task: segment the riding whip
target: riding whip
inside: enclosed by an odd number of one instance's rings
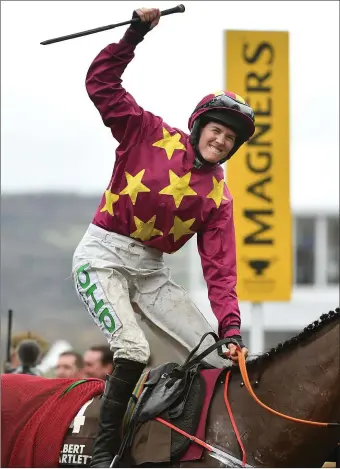
[[[76,33],[47,40],[41,42],[40,45],[46,45],[55,43],[88,35],[104,31],[128,24],[139,22],[141,18],[135,18],[119,23],[113,24],[92,29]],[[181,4],[173,8],[161,11],[160,15],[163,16],[169,15],[175,13],[181,13],[185,11],[185,6]]]

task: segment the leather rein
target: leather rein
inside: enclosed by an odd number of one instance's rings
[[[229,352],[224,352],[221,347],[229,344],[233,344],[237,347],[238,363],[244,384],[247,390],[256,403],[273,414],[288,420],[300,423],[323,427],[339,427],[340,423],[334,423],[318,422],[296,418],[279,412],[264,404],[255,394],[252,388],[249,378],[246,364],[246,360],[237,341],[231,338],[227,338],[220,340],[218,336],[213,332],[209,332],[203,335],[198,345],[190,353],[183,365],[177,367],[172,371],[170,375],[173,376],[173,382],[179,378],[183,377],[186,371],[195,365],[200,363],[202,359],[208,355],[213,351],[217,349],[218,355],[224,359],[229,357]],[[195,357],[193,356],[197,351],[204,340],[209,334],[215,339],[215,344],[211,345],[204,351]]]
[[[322,427],[340,427],[340,423],[333,423],[319,422],[310,420],[306,420],[293,417],[287,415],[279,412],[273,409],[262,402],[255,394],[251,385],[248,374],[246,365],[246,361],[240,347],[238,346],[237,354],[238,356],[238,362],[242,378],[245,386],[250,395],[255,401],[258,404],[266,410],[273,414],[285,419],[296,422],[306,424]]]

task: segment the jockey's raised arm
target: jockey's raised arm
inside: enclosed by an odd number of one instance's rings
[[[155,330],[159,330],[165,347],[173,347],[188,354],[197,344],[203,335],[214,330],[183,288],[173,281],[163,258],[163,253],[176,253],[195,235],[212,309],[218,321],[218,334],[221,339],[230,339],[228,346],[231,360],[238,362],[237,345],[247,355],[240,331],[241,320],[236,291],[236,262],[232,196],[226,187],[222,166],[255,132],[254,111],[235,93],[224,91],[209,94],[199,101],[189,118],[189,134],[164,122],[162,118],[144,110],[123,86],[122,76],[126,67],[133,59],[136,47],[148,32],[159,23],[160,10],[141,8],[132,14],[141,20],[131,24],[120,41],[110,44],[99,53],[90,66],[86,78],[86,88],[90,98],[99,112],[104,124],[118,142],[115,163],[107,185],[92,221],[74,253],[72,271],[78,295],[97,325],[105,335],[114,354],[114,371],[107,379],[103,400],[98,437],[95,443],[91,466],[96,467],[108,467],[118,450],[119,430],[128,400],[150,356],[150,346],[136,319],[136,311],[140,311]],[[205,359],[213,365],[222,367],[225,362],[216,354],[211,354]]]

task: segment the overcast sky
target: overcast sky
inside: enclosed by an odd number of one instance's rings
[[[245,1],[200,2],[183,0],[187,12],[162,18],[159,25],[136,49],[136,56],[124,74],[124,85],[142,107],[161,116],[171,125],[187,131],[188,117],[201,97],[224,86],[224,52],[223,31],[229,29],[288,31],[290,35],[290,103],[291,201],[293,209],[312,208],[338,208],[339,202],[339,1],[263,1]],[[127,26],[81,38],[46,46],[39,45],[43,40],[130,19],[133,9],[143,6],[167,9],[178,4],[174,2],[70,1],[1,1],[1,184],[3,193],[50,190],[101,194],[105,189],[111,174],[116,144],[87,95],[85,88],[85,75],[94,57],[109,43],[119,41]]]

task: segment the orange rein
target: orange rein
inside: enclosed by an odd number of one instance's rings
[[[323,427],[339,427],[340,423],[329,423],[310,421],[296,418],[286,415],[275,410],[264,404],[255,394],[250,383],[246,366],[246,361],[240,347],[237,347],[238,363],[244,384],[251,397],[262,407],[271,413],[285,419],[296,422]],[[241,440],[231,408],[228,397],[229,378],[231,374],[230,369],[226,375],[224,389],[224,400],[236,437],[242,453],[242,467],[246,467],[246,452]],[[210,445],[193,435],[188,434],[188,433],[167,421],[157,416],[155,420],[167,426],[188,438],[193,442],[200,445],[209,451],[216,454],[223,453],[224,457],[231,456],[218,449]]]
[[[244,356],[239,347],[237,351],[238,357],[238,362],[242,378],[245,386],[251,396],[258,404],[271,413],[288,420],[296,422],[301,423],[323,427],[339,427],[340,423],[330,423],[311,421],[292,417],[279,412],[271,408],[263,403],[255,394],[250,383],[248,374],[246,366],[246,361]]]

